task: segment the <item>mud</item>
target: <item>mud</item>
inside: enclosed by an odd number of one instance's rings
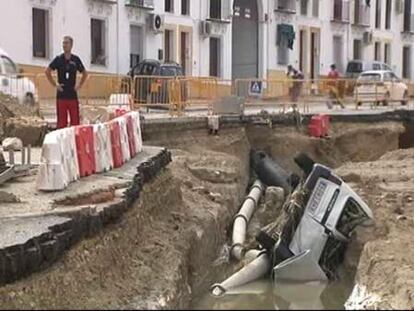
[[[245,194],[249,179],[248,153],[251,147],[263,149],[277,159],[288,169],[299,172],[292,159],[299,152],[306,152],[317,161],[338,168],[338,172],[354,184],[373,209],[377,218],[376,227],[364,232],[359,232],[348,255],[346,266],[351,271],[358,266],[357,282],[392,306],[409,305],[412,293],[406,289],[412,279],[408,270],[412,256],[399,254],[407,249],[412,222],[410,185],[412,181],[408,164],[403,169],[402,160],[388,160],[381,158],[385,153],[399,149],[403,124],[389,122],[371,125],[335,123],[331,138],[325,140],[313,139],[288,127],[269,128],[260,126],[222,130],[218,136],[208,136],[206,130],[161,133],[156,139],[150,139],[148,144],[165,146],[173,152],[173,163],[151,183],[145,186],[140,199],[119,223],[110,226],[93,238],[81,242],[68,252],[61,261],[48,270],[16,283],[0,288],[0,308],[24,308],[160,308],[165,309],[190,307],[192,299],[205,292],[210,285],[217,281],[211,271],[228,237],[228,227]],[[392,162],[402,175],[374,175],[381,172],[384,162]],[[387,285],[388,279],[395,280],[395,287]],[[397,242],[401,234],[408,239]],[[384,186],[390,195],[384,197]],[[404,196],[397,194],[404,188]],[[398,247],[389,247],[398,242]],[[396,212],[396,206],[402,208]],[[383,267],[384,262],[389,269]]]

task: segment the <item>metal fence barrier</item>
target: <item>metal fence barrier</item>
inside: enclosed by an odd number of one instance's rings
[[[397,94],[400,87],[400,81],[372,82],[365,82],[361,85],[356,80],[344,79],[331,80],[327,79],[301,80],[286,79],[282,80],[248,79],[224,80],[212,77],[176,77],[154,76],[138,76],[133,79],[128,76],[120,76],[101,74],[91,74],[78,94],[81,105],[96,107],[106,107],[119,104],[130,105],[132,109],[154,109],[168,111],[172,114],[181,114],[185,112],[200,109],[207,110],[210,114],[213,103],[224,97],[234,95],[245,98],[247,107],[255,107],[259,109],[270,108],[280,112],[285,112],[288,107],[296,107],[308,113],[312,108],[325,105],[333,107],[357,107],[370,103],[370,107],[374,108],[382,104],[390,105],[395,103],[408,104],[409,98],[414,96],[414,83],[410,81],[402,81],[408,86],[408,90],[403,94]],[[26,74],[11,76],[0,76],[0,92],[18,98],[20,102],[35,104],[39,104],[40,112],[44,115],[55,115],[56,90],[48,81],[44,74]]]

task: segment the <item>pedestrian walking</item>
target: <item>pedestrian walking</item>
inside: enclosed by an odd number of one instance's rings
[[[289,65],[287,75],[293,79],[293,84],[290,90],[291,101],[295,104],[292,105],[296,108],[296,103],[301,93],[304,77],[303,73],[299,70],[295,69],[293,66]]]
[[[63,39],[63,53],[55,57],[48,67],[45,72],[48,80],[57,90],[56,100],[57,120],[57,129],[68,127],[68,114],[70,117],[70,126],[80,125],[79,104],[77,91],[81,89],[87,78],[88,74],[80,58],[72,53],[73,43],[73,38],[69,36],[65,36]],[[79,84],[76,83],[77,71],[83,74]],[[56,70],[57,72],[58,79],[57,83],[53,78],[51,72]]]
[[[345,107],[341,101],[339,99],[339,85],[338,81],[340,77],[339,71],[337,69],[335,64],[332,64],[330,68],[330,72],[328,74],[329,99],[327,105],[329,109],[332,109],[334,104],[338,104],[344,109]]]

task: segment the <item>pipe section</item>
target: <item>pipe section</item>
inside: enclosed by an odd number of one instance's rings
[[[230,252],[231,256],[236,259],[240,261],[244,256],[245,250],[244,245],[246,238],[248,225],[256,209],[259,202],[261,196],[264,190],[264,186],[258,179],[253,185],[248,196],[242,206],[239,212],[234,219],[232,241],[232,246]]]
[[[269,257],[266,251],[262,251],[256,259],[239,271],[223,282],[219,284],[214,284],[211,288],[211,292],[213,296],[219,297],[225,295],[227,291],[255,281],[260,279],[267,275],[271,268],[271,262]]]

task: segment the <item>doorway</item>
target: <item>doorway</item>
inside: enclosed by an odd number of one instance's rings
[[[232,25],[232,75],[233,79],[242,78],[254,78],[258,77],[259,57],[259,28],[258,5],[257,1],[247,0],[234,0],[234,13]]]
[[[319,77],[320,73],[320,65],[319,67],[320,59],[319,60],[320,51],[319,53],[320,47],[320,34],[319,30],[312,30],[311,33],[311,52],[310,67],[310,71],[311,79],[316,79]]]
[[[180,63],[182,67],[184,75],[191,75],[191,65],[190,38],[190,34],[187,32],[182,31],[180,34]]]
[[[220,61],[221,63],[220,55],[220,51],[221,47],[220,40],[219,38],[211,37],[210,40],[210,64],[209,75],[213,77],[220,77]]]
[[[130,28],[130,68],[134,67],[142,61],[144,57],[144,47],[143,45],[144,41],[144,37],[143,26],[131,25]]]

